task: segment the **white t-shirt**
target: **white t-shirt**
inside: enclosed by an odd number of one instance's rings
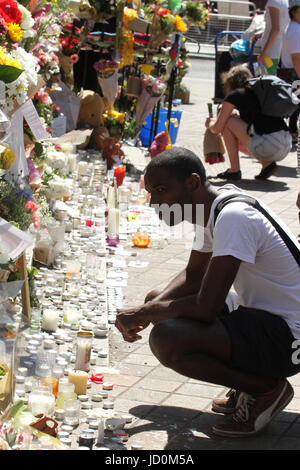
[[[214,210],[219,201],[230,194],[245,193],[233,185],[226,185],[219,189],[220,195],[214,200],[206,227],[196,226],[193,250],[207,252],[212,252],[212,257],[231,255],[242,261],[233,285],[238,297],[238,304],[247,307],[261,309],[280,316],[286,321],[296,339],[300,339],[300,268],[284,242],[272,224],[257,210],[244,202],[233,202],[224,207],[220,213],[214,227]],[[298,246],[300,251],[300,246],[293,234],[283,222],[268,208],[260,201],[261,205],[277,220]]]
[[[300,53],[300,24],[294,21],[291,21],[285,34],[283,38],[282,51],[281,56],[282,68],[293,68],[293,62],[292,64],[291,54]]]
[[[268,0],[265,7],[265,29],[260,43],[262,50],[266,43],[270,33],[272,24],[271,23],[270,13],[268,7],[273,7],[279,9],[280,27],[280,31],[276,39],[267,52],[267,56],[273,59],[279,59],[281,54],[282,42],[283,36],[290,21],[288,10],[288,0]]]

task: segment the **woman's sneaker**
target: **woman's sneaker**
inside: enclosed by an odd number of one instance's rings
[[[230,389],[226,394],[226,398],[216,398],[213,400],[212,407],[212,411],[217,412],[215,413],[229,414],[233,413],[236,409],[238,399],[241,393],[240,391],[234,389]]]
[[[218,424],[213,427],[214,434],[225,437],[247,437],[257,434],[262,431],[281,410],[285,408],[292,399],[294,395],[293,388],[287,380],[281,380],[275,388],[270,392],[255,396],[250,395],[243,392],[240,395],[235,412],[230,415],[224,423]]]

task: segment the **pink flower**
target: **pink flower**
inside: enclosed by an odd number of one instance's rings
[[[71,63],[74,64],[78,62],[79,61],[79,57],[78,54],[72,54],[69,58]]]
[[[51,51],[50,56],[56,64],[59,64],[59,60],[57,55],[53,52],[52,53]]]
[[[93,224],[92,220],[88,219],[86,221],[86,226],[91,227]]]
[[[38,171],[30,158],[27,158],[27,162],[29,173],[29,181],[30,183],[34,183],[40,180],[40,175]]]
[[[33,212],[38,210],[38,206],[31,200],[27,202],[25,206],[25,209],[33,211]]]

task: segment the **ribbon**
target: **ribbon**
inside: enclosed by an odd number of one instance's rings
[[[93,374],[89,377],[89,381],[90,381],[96,384],[101,384],[103,382],[103,378],[104,378],[103,374],[97,373],[99,374]]]

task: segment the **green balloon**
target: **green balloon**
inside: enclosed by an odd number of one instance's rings
[[[181,0],[168,0],[168,5],[170,10],[173,12],[176,10],[179,10],[181,7]]]

